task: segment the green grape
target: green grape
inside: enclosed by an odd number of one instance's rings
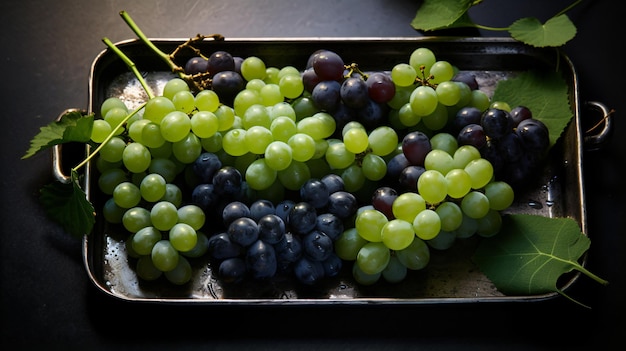
[[[277,178],[277,171],[267,165],[265,158],[261,158],[256,160],[249,165],[245,172],[245,179],[249,187],[254,190],[262,190],[267,188],[271,186]]]
[[[161,133],[166,141],[172,142],[176,142],[181,140],[186,137],[191,130],[191,123],[190,119],[186,113],[179,111],[173,111],[164,116],[160,124]]]
[[[243,128],[247,130],[254,126],[261,126],[269,129],[271,124],[271,119],[267,107],[261,104],[253,104],[247,108],[242,117]]]
[[[283,170],[287,168],[293,160],[292,151],[291,147],[287,143],[279,141],[272,141],[266,148],[264,153],[265,157],[265,161],[268,167],[277,171]]]
[[[152,160],[148,170],[149,173],[155,173],[161,175],[164,179],[166,183],[171,183],[179,172],[177,165],[171,159],[167,158],[156,157],[152,159]]]
[[[469,162],[475,159],[481,158],[480,152],[475,146],[471,145],[462,145],[456,149],[453,155],[454,163],[454,168],[460,168],[464,169]]]
[[[446,250],[452,247],[456,240],[456,236],[455,232],[442,231],[433,239],[426,241],[429,246],[438,250]]]
[[[478,90],[472,90],[471,95],[470,101],[468,105],[471,106],[475,107],[482,111],[484,111],[488,109],[490,105],[490,99],[488,95],[484,92],[480,90],[476,89]]]
[[[270,130],[272,134],[274,140],[286,142],[295,134],[297,133],[297,128],[296,123],[291,117],[285,116],[276,116],[272,121],[270,125]]]
[[[279,79],[279,85],[280,91],[283,96],[289,99],[294,99],[300,96],[304,91],[304,85],[301,77],[298,73],[297,75],[293,74],[288,74]]]
[[[370,132],[368,136],[369,146],[372,151],[375,155],[382,156],[386,156],[395,151],[398,145],[399,138],[395,130],[388,126],[379,126]]]
[[[444,200],[447,195],[447,182],[444,175],[435,170],[425,170],[418,179],[417,186],[418,193],[422,196],[427,203],[436,204]]]
[[[126,118],[128,114],[128,109],[119,107],[114,107],[107,112],[103,119],[111,126],[112,130],[115,129],[115,135],[119,135],[123,133],[125,129],[122,122]]]
[[[150,148],[158,148],[164,145],[166,141],[162,134],[160,125],[153,122],[148,122],[150,123],[145,124],[141,132],[141,143]]]
[[[395,94],[391,100],[387,104],[394,110],[398,110],[405,104],[410,102],[410,97],[414,90],[414,86],[402,87],[396,86]]]
[[[396,255],[391,255],[389,262],[386,268],[382,272],[382,276],[384,280],[390,283],[398,283],[402,281],[406,278],[408,271],[407,267],[400,261]]]
[[[447,201],[442,203],[437,207],[435,211],[440,218],[441,226],[441,230],[444,231],[451,232],[457,229],[461,225],[463,218],[463,213],[460,207],[456,203]]]
[[[100,116],[105,116],[110,109],[117,108],[127,109],[127,107],[123,101],[118,97],[110,97],[106,99],[105,99],[101,105],[100,106]]]
[[[126,146],[125,142],[122,138],[118,136],[113,136],[108,142],[104,144],[100,150],[99,154],[102,159],[108,162],[113,163],[121,161],[123,156],[123,152]]]
[[[391,79],[396,86],[402,87],[406,87],[410,86],[414,84],[417,77],[417,70],[410,65],[406,63],[400,63],[395,65],[392,69],[391,74]]]
[[[267,84],[278,84],[279,80],[279,77],[280,69],[276,67],[266,67],[266,75],[263,81]]]
[[[369,242],[362,246],[357,255],[357,258],[355,262],[364,273],[373,274],[381,273],[387,265],[391,256],[389,248],[382,242]]]
[[[407,248],[401,250],[395,251],[395,255],[401,263],[409,269],[414,270],[418,270],[422,269],[426,267],[430,261],[430,251],[428,246],[423,240],[418,237],[417,236]]]
[[[357,121],[353,120],[352,120],[348,122],[347,122],[342,129],[341,135],[343,139],[344,137],[345,139],[345,135],[350,129],[355,128],[364,130],[366,129],[363,124]]]
[[[130,180],[132,183],[138,187],[139,187],[141,182],[143,179],[147,174],[145,171],[141,171],[143,172],[135,173],[130,172]]]
[[[102,213],[105,220],[109,223],[119,224],[122,223],[122,219],[126,209],[122,208],[115,204],[115,200],[111,197],[105,202],[102,208]]]
[[[296,114],[296,122],[305,117],[311,116],[320,111],[320,110],[316,105],[310,96],[301,96],[293,101],[291,104]]]
[[[260,95],[257,91],[249,89],[244,89],[237,93],[234,99],[233,104],[234,114],[238,116],[243,116],[249,107],[255,105],[262,105],[262,99]]]
[[[166,190],[165,195],[161,198],[160,202],[161,201],[169,202],[173,204],[178,208],[182,203],[182,197],[183,199],[182,190],[176,185],[171,183],[167,183],[169,184],[166,184]]]
[[[145,176],[142,180],[139,186],[141,195],[143,199],[149,202],[156,202],[160,200],[165,194],[166,190],[166,181],[164,177],[159,174],[152,173]]]
[[[288,75],[300,76],[300,72],[296,67],[289,65],[282,67],[279,71],[277,75],[277,79],[279,80]]]
[[[101,143],[111,134],[112,130],[111,125],[107,121],[100,119],[94,119],[90,139],[96,143]]]
[[[279,117],[287,117],[294,121],[295,123],[296,119],[296,113],[293,106],[287,102],[283,101],[278,103],[274,104],[270,111],[270,116],[272,121]]]
[[[311,177],[320,179],[331,172],[331,169],[327,162],[322,158],[314,158],[305,162],[309,169]]]
[[[319,140],[315,140],[316,145],[315,146],[315,152],[312,158],[313,159],[323,159],[325,156],[328,149],[329,143],[329,141],[325,139],[321,139]]]
[[[128,181],[126,181],[121,183],[116,186],[113,192],[113,197],[117,205],[123,208],[131,208],[139,204],[141,198],[141,194],[139,189],[136,185]]]
[[[179,251],[183,252],[188,251],[194,248],[197,242],[197,234],[195,229],[191,225],[184,223],[179,222],[172,226],[169,232],[169,240],[174,248]]]
[[[193,94],[189,91],[180,91],[176,93],[172,96],[172,101],[177,110],[183,112],[187,114],[191,113],[195,108],[195,98]]]
[[[372,181],[377,181],[383,179],[387,173],[387,164],[382,157],[372,153],[367,153],[363,158],[361,166],[362,172],[365,178]]]
[[[194,99],[195,101],[194,103],[197,110],[202,111],[215,112],[220,105],[219,97],[215,91],[208,89],[200,91],[196,94]]]
[[[191,130],[194,134],[200,138],[208,138],[214,135],[218,131],[219,127],[219,120],[216,115],[212,112],[206,111],[198,111],[190,117]]]
[[[447,173],[445,177],[447,184],[447,194],[452,198],[456,199],[460,199],[464,197],[471,189],[471,178],[467,172],[463,169],[458,168],[454,168]]]
[[[142,144],[135,142],[126,145],[122,155],[122,160],[124,165],[130,172],[137,173],[143,172],[148,169],[151,161],[151,155],[149,150]]]
[[[125,211],[122,217],[122,224],[130,233],[135,233],[141,229],[152,225],[150,214],[150,211],[145,208],[141,207],[133,207]]]
[[[171,229],[178,221],[178,214],[176,206],[172,203],[165,201],[159,201],[153,205],[150,211],[150,218],[153,226],[157,229],[163,231],[167,231]]]
[[[455,71],[453,66],[447,61],[440,60],[435,62],[430,69],[430,75],[432,75],[431,83],[435,84],[439,84],[446,81],[450,81],[454,77]]]
[[[247,149],[252,153],[258,155],[262,155],[265,151],[269,144],[273,142],[274,140],[272,133],[268,128],[261,126],[255,125],[246,130],[245,137],[244,139],[246,144]]]
[[[162,233],[158,230],[152,226],[148,226],[141,229],[132,235],[131,245],[133,250],[139,255],[148,255],[151,253],[154,246],[158,241],[162,239]]]
[[[420,71],[423,67],[425,76],[426,75],[427,77],[430,73],[430,69],[435,62],[436,62],[436,58],[434,53],[430,49],[422,47],[414,50],[411,54],[409,59],[409,63],[416,71]]]
[[[409,98],[409,102],[412,110],[416,115],[421,117],[426,116],[434,112],[437,107],[439,103],[438,100],[437,95],[434,89],[428,86],[418,86],[411,94]]]
[[[499,211],[506,209],[513,204],[514,198],[514,191],[512,187],[507,183],[503,181],[494,181],[487,184],[484,189],[484,195],[488,198],[491,209]]]
[[[183,256],[193,258],[197,258],[203,256],[207,252],[209,244],[209,240],[207,235],[200,231],[196,231],[197,237],[197,242],[195,246],[190,251],[180,252]]]
[[[511,112],[511,108],[509,104],[507,102],[501,101],[492,101],[489,107],[492,108],[503,110],[508,111],[506,112]]]
[[[112,195],[114,190],[117,185],[128,180],[126,173],[123,169],[119,168],[110,168],[101,172],[98,178],[98,187],[103,193],[108,195]]]
[[[461,89],[455,82],[451,81],[443,81],[437,85],[436,89],[437,96],[440,103],[446,106],[454,106],[460,101],[461,97]]]
[[[439,215],[435,211],[430,209],[426,209],[417,214],[413,222],[413,227],[414,231],[418,238],[425,240],[430,240],[437,236],[441,229],[441,221]]]
[[[355,263],[352,268],[352,273],[353,277],[358,284],[367,286],[372,285],[378,281],[382,275],[382,272],[371,274],[366,273],[360,269],[359,265]]]
[[[245,141],[246,131],[245,129],[232,129],[223,136],[222,145],[223,148],[226,153],[233,156],[241,156],[249,152],[247,145]]]
[[[163,271],[162,271],[155,266],[152,260],[151,256],[147,255],[148,256],[142,256],[138,258],[136,265],[136,272],[139,278],[148,281],[153,281],[159,278],[163,275]]]
[[[206,138],[201,138],[201,142],[202,148],[206,151],[216,153],[220,151],[222,151],[222,142],[223,136],[221,132],[216,132],[213,136]]]
[[[152,250],[151,255],[151,259],[155,267],[161,271],[164,272],[170,271],[176,268],[177,265],[180,258],[178,251],[174,248],[170,241],[166,239],[162,239],[155,244]]]
[[[311,172],[309,167],[306,163],[298,161],[293,160],[287,168],[283,170],[277,172],[277,177],[280,182],[285,188],[290,190],[295,191],[299,190],[305,182],[311,178]]]
[[[334,131],[334,124],[333,127],[326,125],[329,121],[324,118],[318,112],[318,114],[308,117],[303,118],[297,122],[297,131],[300,133],[304,133],[309,135],[316,140],[323,139],[330,137]],[[325,113],[322,114],[326,115]]]
[[[479,158],[471,161],[466,165],[464,169],[469,175],[472,181],[472,189],[480,189],[487,185],[492,179],[494,170],[493,167],[489,161],[483,158]]]
[[[263,80],[266,76],[267,72],[266,71],[266,66],[264,61],[258,57],[254,56],[250,56],[245,58],[241,64],[241,72],[242,76],[245,80],[249,81],[253,79],[259,79]]]
[[[398,118],[400,123],[405,127],[411,127],[415,126],[420,122],[422,117],[413,113],[411,106],[408,102],[401,106],[399,110],[394,110],[398,112]]]
[[[470,105],[470,104],[472,100],[472,91],[471,89],[466,83],[462,82],[455,82],[457,81],[453,82],[458,85],[460,92],[460,96],[459,100],[454,106],[457,110],[463,107]]]
[[[178,208],[177,212],[178,218],[178,222],[187,224],[197,231],[201,229],[204,225],[206,220],[206,216],[202,208],[194,204],[188,204]]]
[[[175,94],[181,91],[190,91],[188,84],[181,78],[172,78],[165,83],[162,94],[165,97],[172,100]]]
[[[259,90],[259,94],[261,98],[263,105],[270,107],[278,103],[283,102],[285,97],[282,92],[279,85],[270,83],[265,85]]]
[[[488,198],[482,192],[478,191],[471,191],[462,199],[461,204],[461,208],[464,214],[471,218],[478,219],[486,216],[490,208],[490,204]]]
[[[432,170],[437,171],[443,175],[445,175],[454,168],[453,157],[447,152],[443,150],[434,148],[429,152],[428,152],[424,160],[424,168],[427,170]]]
[[[373,209],[367,209],[357,214],[355,221],[355,227],[361,237],[370,242],[382,242],[381,231],[383,227],[388,221],[387,217],[381,212],[377,210]]]
[[[348,261],[352,261],[356,260],[357,255],[362,246],[369,242],[360,235],[355,227],[344,230],[334,242],[334,252],[343,260]]]
[[[260,92],[261,90],[266,84],[263,80],[259,79],[253,79],[249,81],[248,81],[245,86],[246,89],[254,90],[255,91]]]
[[[416,193],[412,192],[406,192],[399,195],[395,199],[392,204],[392,212],[395,218],[404,220],[412,223],[416,215],[420,212],[426,209],[426,203],[422,196]]]
[[[369,145],[368,136],[367,131],[363,128],[351,128],[343,133],[343,141],[347,150],[355,154],[361,153],[366,151]]]
[[[344,183],[344,190],[350,192],[356,192],[363,188],[361,187],[365,184],[366,178],[362,168],[356,164],[352,164],[341,172],[341,177]]]
[[[392,250],[400,250],[408,247],[415,237],[415,234],[412,223],[398,218],[388,221],[381,230],[381,235],[382,241],[385,245],[387,247]]]
[[[179,141],[172,143],[172,154],[176,159],[184,164],[191,164],[199,157],[202,152],[202,147],[199,139],[196,135],[191,132],[189,132],[186,137]]]
[[[163,273],[167,280],[171,283],[177,285],[181,285],[185,284],[191,280],[192,276],[192,269],[190,264],[188,260],[183,256],[179,254],[178,262],[175,268],[171,270],[167,271]]]
[[[293,160],[301,162],[305,162],[311,159],[315,155],[316,149],[316,142],[310,135],[302,133],[296,133],[288,139],[287,144],[291,148],[292,152],[292,156]]]
[[[478,228],[478,222],[476,219],[468,217],[466,214],[463,214],[461,225],[455,230],[456,237],[463,239],[468,238],[474,235]]]
[[[234,124],[235,120],[235,110],[227,105],[220,105],[214,113],[218,119],[219,123],[218,131],[223,132],[228,130],[232,128]]]
[[[129,136],[133,141],[141,143],[145,145],[143,141],[142,135],[144,126],[152,122],[146,119],[140,119],[133,122],[133,123],[128,126],[128,134]],[[95,123],[94,126],[95,128]]]
[[[337,143],[330,144],[326,150],[325,154],[325,158],[331,168],[336,169],[344,169],[350,166],[355,160],[355,154],[347,150],[343,142],[335,142]]]
[[[454,155],[454,154],[458,148],[458,142],[455,136],[445,132],[441,132],[434,135],[430,138],[430,141],[432,149],[437,149],[446,151],[449,155]]]
[[[447,125],[448,121],[448,109],[444,104],[437,103],[434,110],[430,113],[426,115],[422,116],[421,120],[424,125],[429,129],[435,131],[441,130]]]
[[[159,125],[164,116],[176,110],[175,106],[171,100],[164,96],[157,96],[147,101],[145,107],[144,106],[143,118],[147,119]]]
[[[501,215],[498,211],[490,209],[484,217],[477,219],[477,225],[476,234],[482,237],[491,237],[495,235],[500,231],[502,224],[502,219]]]

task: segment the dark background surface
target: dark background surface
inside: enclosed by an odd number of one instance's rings
[[[45,153],[28,160],[20,160],[33,136],[67,107],[87,108],[88,71],[94,58],[105,47],[101,40],[105,35],[114,42],[135,37],[117,14],[126,9],[148,36],[186,38],[198,34],[220,33],[227,37],[407,37],[422,35],[409,26],[420,2],[407,0],[231,1],[58,1],[10,0],[0,4],[2,79],[0,85],[2,158],[0,241],[0,330],[3,349],[60,349],[69,350],[202,349],[369,350],[394,348],[420,350],[519,350],[576,349],[605,350],[623,347],[626,328],[625,285],[626,262],[624,180],[617,167],[623,167],[626,149],[625,127],[620,118],[626,109],[624,83],[624,41],[622,18],[615,1],[584,1],[569,14],[579,32],[564,48],[578,71],[581,101],[601,101],[614,110],[614,133],[601,150],[584,153],[584,181],[591,247],[588,258],[588,269],[611,282],[606,287],[582,277],[568,293],[593,308],[587,310],[559,297],[546,302],[419,306],[397,308],[376,306],[307,308],[303,307],[272,308],[194,307],[135,304],[114,300],[100,293],[90,282],[81,261],[81,241],[71,238],[45,216],[37,200],[38,189],[51,180],[50,159]],[[568,5],[571,1],[487,1],[470,12],[475,22],[493,26],[506,26],[521,17],[534,16],[543,21]],[[505,33],[480,31],[480,35],[491,36]]]

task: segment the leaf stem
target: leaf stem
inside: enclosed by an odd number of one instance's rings
[[[145,106],[147,102],[144,102],[123,119],[111,132],[98,146],[94,151],[90,153],[84,160],[70,170],[73,172],[75,172],[82,167],[88,163],[116,134],[117,130],[120,128],[131,118]]]
[[[492,27],[484,25],[478,24],[473,24],[474,27],[480,29],[491,31],[508,31],[510,27]]]
[[[603,285],[607,285],[610,283],[606,280],[601,278],[588,270],[581,265],[576,265],[576,269],[582,273],[589,277],[595,281]]]
[[[571,4],[567,7],[558,13],[553,17],[555,17],[559,16],[567,12],[579,4],[582,0],[577,0]]]
[[[150,99],[154,98],[154,94],[151,90],[141,74],[138,70],[134,62],[129,58],[106,37],[102,39],[104,43],[122,59],[127,66],[134,74],[139,81],[142,86]]]

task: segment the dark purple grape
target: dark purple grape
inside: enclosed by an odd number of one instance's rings
[[[496,143],[492,139],[485,142],[484,147],[480,149],[481,155],[484,159],[489,161],[493,166],[494,172],[495,177],[499,179],[505,176],[505,166],[507,165],[507,161],[499,151]]]
[[[227,227],[235,220],[239,218],[246,217],[250,217],[250,210],[248,206],[244,203],[240,201],[234,201],[227,204],[222,211],[222,220],[225,226]]]
[[[242,255],[244,251],[242,246],[233,241],[227,233],[222,232],[209,237],[208,246],[207,252],[212,259],[219,260],[223,260],[229,258],[238,257]]]
[[[219,264],[218,271],[218,275],[221,281],[230,284],[238,283],[244,280],[247,270],[245,261],[240,257],[232,257],[224,260]]]
[[[212,89],[218,94],[220,101],[231,106],[235,96],[242,90],[245,88],[245,81],[242,76],[238,73],[234,71],[224,71],[216,73],[213,77],[212,82]]]
[[[517,106],[513,108],[512,108],[510,113],[511,117],[513,120],[513,127],[517,127],[519,123],[523,120],[530,119],[532,118],[532,113],[530,109],[528,107],[524,106]]]
[[[206,211],[213,208],[217,204],[219,200],[219,195],[215,192],[213,184],[203,183],[195,186],[192,191],[191,198],[191,202]]]
[[[254,221],[258,221],[262,217],[268,214],[275,214],[276,209],[273,203],[266,199],[260,199],[255,201],[249,206],[250,210],[250,216]]]
[[[325,183],[318,179],[314,178],[310,178],[301,186],[300,191],[300,198],[304,201],[308,202],[312,205],[317,209],[324,207],[328,203],[328,199],[330,194],[328,189]]]
[[[206,183],[212,183],[213,178],[215,173],[222,167],[222,163],[220,159],[216,154],[208,152],[204,152],[197,157],[192,166],[193,171],[199,178],[201,182]]]
[[[387,168],[386,179],[396,184],[398,180],[401,173],[406,167],[410,166],[410,162],[403,153],[399,153],[390,159],[387,164]]]
[[[387,103],[394,97],[395,93],[395,85],[388,74],[381,72],[377,72],[370,74],[366,81],[368,89],[369,98],[378,103]]]
[[[285,199],[284,199],[275,206],[275,214],[279,216],[287,226],[289,225],[288,221],[288,217],[289,213],[294,206],[295,206],[295,202],[293,200]]]
[[[357,119],[357,113],[354,109],[347,107],[341,100],[337,108],[332,114],[333,118],[335,119],[336,125],[335,132],[333,133],[333,137],[340,139],[342,138],[342,131],[346,124]]]
[[[416,192],[417,190],[417,182],[420,176],[424,173],[426,169],[422,166],[409,166],[403,169],[398,178],[398,182],[403,191]]]
[[[322,81],[328,80],[329,81],[341,81],[343,77],[343,74],[345,67],[344,63],[342,59],[337,53],[328,50],[324,50],[314,55],[311,66],[315,71]]]
[[[207,69],[210,74],[214,75],[219,72],[228,71],[235,71],[235,62],[233,56],[229,53],[225,51],[216,51],[211,54],[207,61]]]
[[[482,115],[480,123],[484,131],[487,136],[494,139],[498,139],[511,132],[513,128],[513,121],[510,115],[507,111],[495,108],[489,108]]]
[[[335,192],[344,190],[344,182],[342,177],[334,173],[330,173],[319,179],[326,185],[327,191],[328,189],[329,194],[331,194]]]
[[[241,75],[241,65],[244,60],[244,58],[239,56],[234,56],[236,57],[233,57],[234,64],[234,68],[233,71],[234,71]]]
[[[313,285],[319,281],[324,278],[325,271],[322,262],[316,261],[311,260],[305,257],[301,257],[300,259],[295,262],[294,266],[293,271],[298,281],[303,284],[308,285]]]
[[[221,196],[232,197],[240,194],[242,190],[242,186],[243,178],[239,170],[232,166],[224,166],[217,171],[213,176],[212,182],[215,187],[215,191]]]
[[[342,82],[340,92],[340,96],[343,102],[347,107],[357,109],[363,108],[368,103],[369,99],[368,88],[366,83],[363,79],[354,77],[350,77]]]
[[[356,114],[358,117],[358,121],[368,130],[372,130],[386,123],[388,115],[389,109],[388,105],[379,103],[369,99],[365,107],[356,110]]]
[[[302,257],[303,251],[302,243],[300,237],[290,232],[286,232],[282,239],[274,245],[277,257],[279,262],[286,262],[291,263],[295,262]]]
[[[341,270],[343,265],[343,261],[336,253],[332,252],[328,258],[321,263],[324,269],[324,277],[334,277],[339,274]]]
[[[341,96],[340,92],[341,88],[341,84],[339,82],[332,80],[325,80],[319,82],[314,88],[311,94],[312,99],[319,108],[328,112],[334,112],[338,107],[341,100]]]
[[[475,107],[469,106],[465,106],[458,110],[452,123],[451,132],[453,135],[457,135],[463,128],[471,124],[480,124],[482,115],[482,111]]]
[[[279,242],[284,236],[286,231],[286,227],[284,222],[282,218],[277,215],[273,214],[267,214],[259,219],[258,223],[259,231],[259,238],[265,242],[271,244],[275,244]]]
[[[460,131],[457,137],[457,141],[459,146],[466,145],[470,145],[480,149],[484,146],[487,141],[487,137],[483,128],[480,124],[469,124]]]
[[[340,218],[345,219],[355,214],[358,208],[358,203],[356,197],[352,193],[341,190],[342,191],[337,191],[330,194],[327,209],[328,212],[336,215]]]
[[[305,91],[312,93],[313,90],[316,85],[321,81],[320,79],[312,68],[309,68],[302,73],[302,79]]]
[[[398,194],[396,190],[388,186],[380,187],[374,191],[371,201],[374,208],[384,214],[390,220],[395,218],[392,209],[392,205],[394,201],[398,196]]]
[[[479,88],[475,75],[470,72],[464,71],[460,71],[451,79],[452,81],[461,82],[467,84],[470,89],[472,90],[476,90]]]
[[[290,229],[296,234],[303,235],[309,232],[314,229],[316,224],[317,214],[315,207],[309,203],[304,201],[302,201],[295,204],[289,214],[289,220],[288,220]]]
[[[520,137],[526,149],[534,153],[542,153],[546,151],[550,144],[549,135],[549,131],[545,124],[539,120],[535,119],[527,119],[520,122],[516,128],[516,132]]]
[[[416,131],[408,133],[404,136],[401,145],[403,153],[412,165],[423,166],[426,155],[432,150],[432,146],[430,140],[426,134],[420,131]]]
[[[202,57],[198,56],[197,57],[193,57],[188,60],[185,65],[184,72],[191,75],[195,74],[208,72],[207,71],[208,65],[208,60]]]
[[[277,257],[273,246],[260,240],[257,240],[250,245],[246,251],[245,259],[246,267],[248,271],[254,279],[268,279],[273,277],[277,271]]]
[[[317,216],[315,229],[320,231],[324,233],[330,237],[333,241],[337,239],[341,234],[344,230],[343,220],[336,215],[331,213],[324,213]]]
[[[499,139],[497,143],[497,147],[498,151],[507,162],[517,162],[522,156],[525,152],[523,144],[518,134],[512,132]]]
[[[256,221],[251,218],[247,217],[242,217],[231,222],[227,229],[227,233],[231,240],[232,241],[244,247],[246,247],[258,240],[259,236],[259,229]]]
[[[323,261],[328,258],[333,251],[334,247],[334,242],[328,235],[323,232],[314,229],[310,232],[302,236],[302,243],[303,249],[305,256],[314,261]]]

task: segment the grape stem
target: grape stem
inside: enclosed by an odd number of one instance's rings
[[[154,94],[149,87],[138,70],[134,62],[129,58],[106,37],[101,40],[113,51],[113,52],[117,54],[120,59],[122,59],[129,69],[133,72],[135,76],[139,81],[149,98],[150,99],[154,98]]]

